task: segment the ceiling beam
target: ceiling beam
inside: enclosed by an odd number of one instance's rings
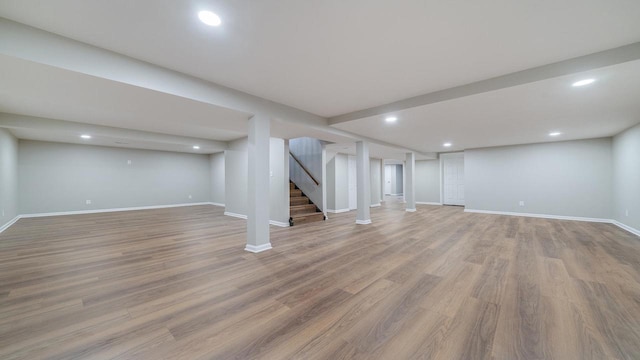
[[[417,96],[402,100],[329,118],[331,125],[369,117],[388,114],[411,108],[422,106],[482,93],[567,75],[578,73],[640,59],[640,42],[587,55],[533,68],[500,76],[476,82]]]
[[[99,125],[81,123],[59,120],[5,113],[0,113],[0,128],[30,130],[39,130],[55,133],[74,134],[78,135],[88,133],[96,137],[100,136],[112,138],[149,142],[162,144],[181,145],[189,147],[196,144],[211,150],[223,151],[227,149],[227,142],[181,136],[118,128]]]
[[[267,114],[271,117],[298,123],[327,124],[327,120],[322,117],[291,107],[271,101],[220,85],[107,50],[38,29],[0,17],[0,54],[106,79],[170,94],[246,113],[247,119],[256,114]]]
[[[362,140],[408,151],[416,150],[336,129],[330,126],[326,118],[217,84],[104,49],[41,30],[0,17],[0,53],[7,56],[114,81],[190,99],[246,113],[247,119],[256,114],[264,114],[275,120],[312,128],[316,130],[346,137],[356,141]],[[435,156],[430,153],[419,153],[426,156]]]

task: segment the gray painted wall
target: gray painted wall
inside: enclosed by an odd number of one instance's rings
[[[328,160],[327,165],[327,206],[328,210],[349,210],[348,170],[348,156],[344,154],[328,154],[327,155]]]
[[[324,211],[323,206],[323,187],[321,183],[323,176],[322,171],[323,161],[322,159],[323,145],[321,141],[317,139],[306,137],[289,140],[289,149],[311,174],[320,184],[316,185],[315,183],[298,163],[292,159],[289,162],[289,174],[290,178],[314,204]]]
[[[466,207],[470,209],[568,216],[600,218],[609,219],[611,215],[612,173],[612,142],[610,138],[479,149],[465,150],[465,189]],[[519,206],[519,201],[524,201],[526,206]]]
[[[371,197],[371,205],[376,205],[381,203],[381,190],[380,192],[381,180],[380,159],[376,159],[372,158],[370,161],[370,175],[371,183],[370,187]]]
[[[18,209],[18,140],[7,130],[0,128],[0,228],[12,220],[19,214]]]
[[[335,174],[335,153],[327,152],[327,161],[325,175],[326,173],[326,206],[328,210],[335,210],[336,199],[335,196],[336,179]]]
[[[227,150],[224,152],[225,182],[225,211],[236,214],[243,215],[247,215],[248,203],[247,193],[248,185],[248,162],[247,143],[246,139],[241,139],[230,143],[229,147],[235,150]],[[285,169],[285,159],[288,159],[288,153],[283,139],[271,138],[270,141],[270,220],[281,222],[288,223],[289,216],[288,169]]]
[[[20,140],[19,145],[19,213],[26,214],[104,209],[206,202],[211,201],[209,155],[177,153],[43,142]],[[87,205],[85,200],[91,200],[91,204]]]
[[[415,162],[415,188],[416,202],[440,203],[440,165],[439,160],[423,160]]]
[[[211,201],[217,204],[225,204],[225,159],[224,152],[219,152],[221,153],[211,154],[209,157],[210,162],[211,180]]]
[[[614,137],[613,142],[613,207],[612,211],[614,219],[630,227],[640,230],[640,124]]]
[[[304,137],[302,138],[297,138],[289,140],[289,149],[305,166],[314,177],[316,179],[322,179],[322,142],[314,138]]]
[[[246,151],[227,150],[224,152],[225,160],[225,211],[242,215],[247,215],[247,209],[248,199],[247,195],[248,183],[247,179],[248,175],[248,155]]]
[[[289,161],[288,148],[285,144],[285,140],[277,138],[270,138],[270,220],[288,224],[290,210],[289,205]]]
[[[396,178],[395,176],[396,182],[395,193],[398,194],[403,194],[404,192],[404,166],[402,165],[395,165],[396,169]]]

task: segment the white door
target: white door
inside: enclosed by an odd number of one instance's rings
[[[352,210],[357,209],[357,179],[356,158],[353,156],[348,156],[348,181],[349,203],[349,209]]]
[[[465,205],[464,198],[464,158],[463,154],[445,154],[443,157],[443,203],[446,205]]]
[[[384,193],[385,195],[389,195],[391,194],[392,184],[392,176],[395,176],[395,174],[392,175],[392,169],[395,170],[395,168],[390,165],[385,165],[385,174]]]

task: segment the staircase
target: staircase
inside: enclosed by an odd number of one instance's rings
[[[324,214],[304,195],[300,189],[298,189],[294,183],[290,181],[290,225],[297,225],[305,223],[320,221],[324,221]]]

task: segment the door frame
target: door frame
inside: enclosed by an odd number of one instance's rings
[[[440,179],[440,204],[445,205],[444,202],[444,160],[448,158],[455,158],[460,157],[464,158],[464,151],[460,152],[443,153],[439,154]],[[467,182],[465,178],[465,183]],[[466,183],[465,187],[466,188]]]

